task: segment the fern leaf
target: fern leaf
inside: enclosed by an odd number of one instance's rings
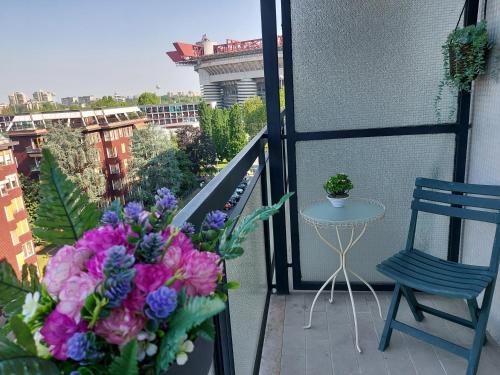
[[[156,370],[158,375],[167,370],[174,361],[178,352],[179,352],[183,337],[192,329],[200,325],[220,312],[225,309],[225,304],[220,298],[198,297],[187,299],[186,304],[175,312],[169,324],[169,329],[162,340],[157,358]]]
[[[96,206],[90,202],[86,194],[79,189],[59,168],[54,158],[48,149],[43,149],[43,159],[41,164],[40,185],[40,195],[41,199],[37,212],[37,219],[34,225],[34,233],[41,239],[51,244],[62,245],[73,243],[81,237],[84,231],[88,230],[94,227],[98,224],[100,217],[100,212]]]
[[[33,292],[34,290],[29,283],[25,284],[18,280],[16,275],[12,267],[6,260],[0,262],[0,305],[8,317],[12,316],[20,312],[25,299],[25,295],[30,292]]]
[[[54,375],[58,375],[60,372],[55,364],[49,361],[39,358],[23,349],[3,336],[0,336],[0,374],[5,374],[28,375],[35,374]]]
[[[109,375],[138,375],[139,373],[137,361],[137,340],[132,340],[124,346],[122,350],[120,355],[114,358],[109,368]]]

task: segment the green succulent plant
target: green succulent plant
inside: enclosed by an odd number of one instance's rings
[[[329,177],[325,182],[323,186],[328,195],[332,197],[343,197],[347,196],[350,190],[353,189],[353,185],[349,177],[345,174],[337,174],[337,175]]]

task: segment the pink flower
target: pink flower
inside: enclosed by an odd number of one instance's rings
[[[85,249],[93,251],[96,254],[88,261],[86,265],[91,275],[99,279],[103,278],[102,270],[103,264],[106,258],[106,250],[115,245],[124,245],[129,251],[133,251],[133,245],[129,244],[127,240],[127,236],[132,234],[128,225],[120,224],[115,228],[111,225],[106,225],[86,232],[80,240],[74,245],[79,249]]]
[[[50,259],[47,265],[43,281],[47,287],[47,291],[54,297],[58,295],[66,280],[72,276],[77,275],[82,269],[83,271],[85,261],[92,255],[91,251],[87,250],[77,250],[71,246],[64,246],[52,257]]]
[[[187,295],[192,296],[198,295],[207,296],[216,290],[218,276],[221,270],[218,264],[219,257],[216,253],[193,251],[186,256],[183,267],[184,272],[183,275],[184,285]]]
[[[87,296],[93,293],[98,281],[89,274],[82,272],[78,275],[73,276],[66,280],[59,294],[59,302],[57,305],[56,310],[72,318],[78,323],[80,320],[80,311],[83,306]]]
[[[163,264],[164,264],[173,272],[179,270],[183,266],[183,262],[186,256],[190,253],[195,250],[194,246],[190,239],[183,233],[179,232],[174,238],[171,244],[167,250],[163,260]],[[171,230],[169,226],[166,231],[163,233],[163,237],[168,240],[170,236]]]
[[[145,318],[142,316],[133,312],[125,307],[121,307],[112,310],[110,315],[105,319],[98,320],[95,327],[95,333],[104,338],[108,342],[112,344],[121,345],[125,344],[139,334],[139,332],[143,329],[145,322]]]
[[[161,264],[135,264],[136,274],[134,279],[135,287],[124,302],[124,306],[133,311],[142,311],[148,294],[162,286],[174,274],[165,265]]]
[[[55,310],[49,314],[40,332],[45,342],[49,345],[49,349],[54,358],[61,360],[67,360],[67,342],[75,332],[81,332],[85,331],[87,323],[83,321],[78,324],[71,318],[63,314],[56,310]]]

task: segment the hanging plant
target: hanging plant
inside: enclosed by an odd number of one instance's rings
[[[457,28],[449,34],[446,42],[442,47],[445,75],[444,79],[440,82],[438,94],[435,101],[436,112],[439,119],[440,115],[439,101],[440,103],[444,86],[470,92],[472,82],[476,79],[478,75],[485,73],[486,69],[486,60],[488,53],[494,46],[494,42],[489,39],[486,21],[481,21],[476,25],[472,25],[462,28]],[[454,115],[452,111],[450,115]]]

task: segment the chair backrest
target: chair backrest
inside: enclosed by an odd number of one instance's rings
[[[412,216],[406,249],[409,250],[413,249],[417,217],[418,211],[457,218],[492,223],[497,224],[490,266],[496,270],[498,266],[500,247],[500,186],[458,183],[424,178],[416,178],[415,187],[413,194],[413,200],[411,205],[412,211]]]

